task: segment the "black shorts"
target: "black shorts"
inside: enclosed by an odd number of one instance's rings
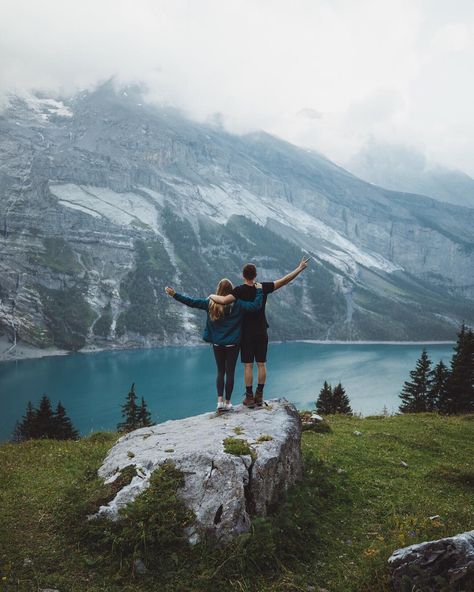
[[[241,363],[247,363],[259,362],[261,363],[266,362],[268,343],[268,336],[256,336],[242,340],[241,345]]]

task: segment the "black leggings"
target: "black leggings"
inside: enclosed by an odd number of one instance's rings
[[[217,367],[217,374],[216,383],[218,396],[222,397],[224,393],[224,382],[225,384],[225,397],[227,401],[230,401],[234,385],[234,380],[235,368],[239,352],[239,345],[226,347],[226,346],[213,345],[213,349]]]

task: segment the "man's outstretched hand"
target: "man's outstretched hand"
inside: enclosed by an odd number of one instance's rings
[[[176,291],[171,287],[165,287],[165,291],[169,296],[173,297],[176,293]]]
[[[300,263],[299,263],[298,267],[301,271],[305,269],[306,269],[308,263],[311,257],[303,256]]]

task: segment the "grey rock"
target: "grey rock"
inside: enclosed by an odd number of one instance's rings
[[[408,468],[409,464],[402,460],[401,459],[400,464],[401,466],[405,468]]]
[[[362,432],[355,430],[353,433],[353,435],[358,436],[362,436]]]
[[[409,546],[395,551],[388,560],[391,572],[393,587],[396,592],[404,592],[407,588],[428,589],[471,590],[474,582],[474,531],[469,531],[455,536]]]
[[[219,416],[212,412],[180,420],[170,421],[134,431],[120,438],[110,451],[99,470],[99,475],[107,482],[113,482],[119,475],[121,470],[132,463],[140,470],[142,476],[135,476],[130,484],[121,489],[109,504],[100,508],[98,514],[114,520],[119,518],[119,510],[134,499],[148,486],[151,473],[169,459],[184,473],[185,485],[178,493],[195,515],[196,529],[186,532],[190,541],[197,542],[204,531],[225,542],[250,529],[252,515],[265,516],[268,510],[278,502],[286,488],[302,477],[301,442],[301,422],[295,407],[284,399],[273,399],[262,410],[248,410],[239,404],[233,413]],[[238,456],[225,452],[223,441],[229,437],[247,440],[255,455]],[[258,441],[261,435],[268,435],[272,438]],[[128,452],[134,453],[132,461]]]

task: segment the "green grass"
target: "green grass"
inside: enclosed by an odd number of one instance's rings
[[[443,537],[471,529],[474,521],[474,460],[471,453],[474,436],[474,416],[448,417],[424,414],[390,417],[353,418],[342,416],[328,418],[332,430],[326,433],[304,432],[302,446],[306,467],[305,480],[289,492],[276,513],[269,518],[254,519],[252,532],[242,536],[223,550],[205,542],[190,548],[173,528],[190,520],[175,494],[182,476],[171,467],[156,475],[156,483],[134,508],[127,511],[120,526],[84,525],[83,517],[112,493],[96,478],[96,469],[118,435],[100,433],[76,442],[41,441],[0,445],[0,583],[7,592],[24,592],[48,587],[70,592],[143,592],[156,589],[166,591],[307,592],[308,585],[334,592],[389,592],[386,558],[397,548],[425,540]],[[149,569],[143,576],[136,573],[133,561],[139,557]]]

